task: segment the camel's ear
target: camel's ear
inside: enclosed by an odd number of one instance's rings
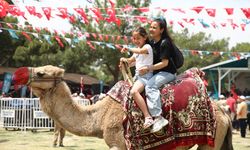
[[[54,76],[59,77],[63,77],[64,75],[65,70],[60,68],[59,68],[54,72]]]

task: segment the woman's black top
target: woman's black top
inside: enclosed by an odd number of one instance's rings
[[[155,41],[151,41],[151,45],[153,49],[153,64],[156,64],[162,61],[162,59],[168,59],[169,61],[168,65],[167,66],[163,68],[158,70],[154,70],[154,74],[155,74],[161,71],[169,72],[173,74],[177,73],[176,72],[176,69],[172,61],[171,60],[172,55],[171,52],[173,48],[172,47],[171,42],[170,44],[169,40],[165,39],[162,39],[156,43],[153,42]]]

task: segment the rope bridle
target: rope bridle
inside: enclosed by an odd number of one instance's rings
[[[43,78],[38,75],[34,73],[34,69],[33,67],[29,67],[29,79],[27,83],[28,86],[31,82],[54,82],[54,86],[55,86],[61,82],[62,80],[63,82],[63,78],[61,77],[49,77]]]

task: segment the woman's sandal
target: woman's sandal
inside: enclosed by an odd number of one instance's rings
[[[150,127],[154,124],[154,121],[152,117],[147,117],[146,116],[145,121],[143,125],[143,128],[146,129]]]

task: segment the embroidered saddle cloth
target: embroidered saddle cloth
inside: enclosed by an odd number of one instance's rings
[[[118,82],[107,94],[122,104],[127,114],[124,120],[124,133],[127,149],[133,150],[142,149],[158,149],[156,150],[174,149],[178,146],[191,146],[195,144],[207,144],[213,147],[214,143],[216,125],[215,118],[215,111],[207,94],[206,88],[201,78],[205,73],[196,68],[192,68],[177,76],[176,80],[162,87],[161,91],[163,115],[169,122],[169,124],[157,133],[150,133],[150,129],[144,130],[143,129],[144,118],[142,113],[133,100],[129,96],[129,91],[130,87],[127,82],[123,81]]]

